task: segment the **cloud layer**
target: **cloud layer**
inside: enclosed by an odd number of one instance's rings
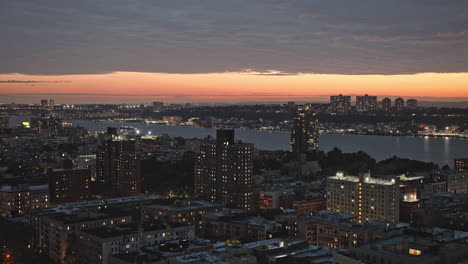
[[[358,0],[236,0],[163,0],[159,1],[147,0],[85,0],[75,1],[53,0],[32,1],[28,0],[0,1],[0,59],[0,73],[15,73],[56,75],[69,74],[92,74],[119,71],[181,73],[242,72],[245,68],[250,73],[272,75],[285,75],[301,73],[357,74],[397,74],[427,72],[468,72],[468,0]]]

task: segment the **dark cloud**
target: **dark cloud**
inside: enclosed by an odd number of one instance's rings
[[[14,84],[19,83],[69,83],[72,81],[45,81],[27,80],[0,80],[0,83]]]
[[[0,1],[0,59],[0,73],[55,74],[77,74],[125,71],[178,73],[197,73],[237,71],[249,69],[262,75],[273,69],[277,76],[301,73],[374,74],[390,74],[432,72],[468,72],[468,1],[462,0],[358,0],[237,0],[170,0],[165,1],[137,0],[133,1],[119,0],[83,0],[79,1],[47,0],[38,1],[22,0]]]

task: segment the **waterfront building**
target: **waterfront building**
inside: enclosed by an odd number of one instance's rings
[[[367,94],[363,95],[365,96],[356,96],[356,111],[361,112],[375,112],[377,109],[377,96],[370,96]]]
[[[398,111],[402,111],[404,108],[404,99],[402,98],[396,98],[395,101],[395,110]]]
[[[344,96],[341,94],[337,95],[339,96],[330,96],[330,108],[331,112],[336,113],[347,113],[350,111],[351,107],[351,96]]]
[[[407,107],[407,108],[412,109],[416,109],[418,105],[417,99],[416,99],[410,98],[412,99],[407,99],[406,103]]]
[[[382,110],[386,112],[389,112],[391,109],[391,99],[389,98],[384,98],[382,101]]]

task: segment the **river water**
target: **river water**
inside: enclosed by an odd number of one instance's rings
[[[320,150],[328,151],[336,147],[340,148],[343,152],[355,152],[361,150],[367,153],[379,161],[393,156],[437,163],[441,165],[449,164],[453,168],[453,160],[457,158],[464,158],[468,157],[468,139],[454,138],[430,137],[396,136],[381,136],[365,135],[343,134],[331,134],[328,133],[320,135]],[[170,126],[154,124],[133,123],[121,122],[97,122],[85,120],[70,121],[75,125],[79,125],[87,129],[91,132],[96,132],[105,131],[108,126],[120,127],[121,126],[130,126],[140,130],[141,134],[161,135],[166,134],[172,137],[177,136],[187,138],[203,138],[209,135],[214,137],[217,129],[209,128],[202,128],[183,126]],[[256,148],[263,150],[289,150],[290,132],[286,131],[265,131],[245,129],[236,129],[236,139],[255,144]],[[10,117],[10,126],[15,126],[28,117]]]

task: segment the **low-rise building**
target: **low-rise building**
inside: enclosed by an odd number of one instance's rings
[[[161,201],[157,201],[153,204],[142,206],[141,210],[142,218],[148,220],[160,220],[164,221],[168,223],[182,223],[191,225],[195,225],[199,230],[201,227],[201,215],[210,212],[215,212],[223,209],[223,205],[215,204],[205,201],[177,200],[173,202],[169,201],[170,203],[164,200],[159,200]]]
[[[400,233],[404,230],[409,227],[409,224],[399,223],[395,223],[388,221],[379,220],[369,221],[359,223],[357,217],[350,214],[340,213],[333,213],[325,211],[321,211],[311,215],[281,215],[276,217],[275,221],[281,223],[283,228],[289,236],[304,240],[313,245],[324,246],[332,248],[347,249],[354,245],[363,244],[384,237],[388,237]]]
[[[102,227],[106,227],[129,223],[133,221],[133,216],[139,212],[134,208],[157,199],[162,199],[159,197],[133,196],[125,197],[74,203],[68,203],[45,209],[38,209],[30,211],[28,217],[33,230],[32,245],[37,251],[46,255],[52,260],[59,263],[63,262],[72,241],[73,235],[76,231]]]
[[[49,207],[50,203],[49,196],[49,189],[47,185],[30,185],[27,184],[23,185],[6,185],[0,186],[0,215],[4,217],[12,217],[21,216],[26,214],[32,209],[45,208]]]
[[[361,264],[365,263],[372,264],[378,264],[382,263],[389,264],[426,264],[449,263],[460,263],[468,259],[468,233],[438,228],[428,229],[410,230],[404,234],[363,245],[353,247],[347,252],[337,252],[333,253],[333,259],[335,264]]]
[[[157,221],[150,221],[143,224],[129,224],[110,227],[104,226],[97,228],[83,230],[79,230],[76,234],[78,238],[76,248],[78,263],[96,263],[109,264],[109,255],[118,255],[139,252],[143,246],[156,246],[168,240],[179,239],[194,239],[195,235],[195,226],[174,224],[167,225]]]
[[[461,173],[451,174],[447,175],[447,191],[452,193],[467,194],[468,194],[468,172],[463,172],[465,173]]]
[[[208,238],[214,238],[223,240],[240,241],[258,241],[268,239],[270,234],[281,229],[281,226],[273,221],[270,221],[266,219],[257,217],[253,217],[241,210],[227,210],[223,211],[213,212],[202,215],[202,221],[201,236]]]

